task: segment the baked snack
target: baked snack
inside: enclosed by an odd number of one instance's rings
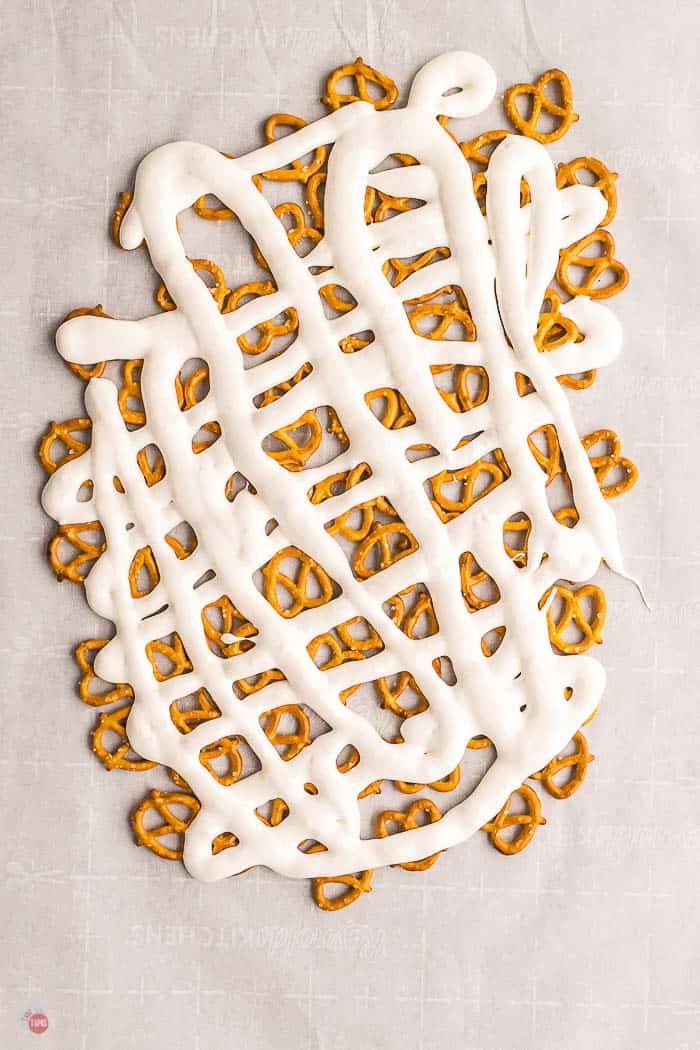
[[[189,142],[161,147],[140,164],[134,190],[120,196],[111,229],[114,241],[131,250],[145,244],[162,281],[154,294],[161,313],[137,322],[115,320],[98,307],[74,311],[58,331],[57,348],[86,385],[86,417],[51,424],[39,449],[49,475],[43,506],[58,523],[48,556],[58,578],[84,584],[91,608],[116,625],[113,639],[90,639],[77,647],[81,699],[99,709],[92,748],[107,769],[167,769],[173,786],[151,789],[131,815],[136,841],[209,881],[260,865],[314,881],[314,900],[325,909],[341,908],[370,889],[372,868],[389,863],[419,871],[481,827],[504,855],[521,851],[544,821],[536,785],[558,800],[574,793],[592,758],[581,727],[593,717],[603,693],[604,671],[586,652],[602,638],[605,594],[589,580],[602,561],[624,572],[609,499],[629,489],[637,475],[612,430],[577,435],[566,390],[586,389],[620,350],[620,326],[601,301],[621,290],[628,279],[607,228],[616,206],[615,176],[597,159],[579,156],[555,171],[544,145],[562,136],[576,118],[568,79],[558,70],[506,91],[504,107],[518,135],[495,129],[457,143],[448,120],[479,116],[494,96],[496,75],[482,59],[459,51],[432,60],[416,76],[403,109],[394,82],[359,59],[330,73],[323,100],[331,112],[313,124],[283,113],[266,120],[263,147],[238,159]],[[228,224],[250,237],[251,272],[242,281],[210,258],[187,257],[178,226],[188,208],[203,223]],[[264,197],[271,187],[289,189],[289,199],[274,205]]]

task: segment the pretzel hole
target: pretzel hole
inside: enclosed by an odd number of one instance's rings
[[[141,380],[143,361],[134,359],[120,362],[108,362],[101,376],[111,379],[118,388],[117,400],[119,409],[128,431],[133,431],[139,429],[145,425],[146,421],[145,407],[141,392]]]
[[[173,527],[164,537],[165,541],[171,548],[174,552],[179,560],[184,560],[190,556],[198,546],[198,540],[193,528],[189,523],[183,520]]]
[[[176,377],[174,383],[176,395],[180,409],[185,412],[203,401],[210,392],[210,377],[208,365],[202,358],[190,358],[183,364]]]
[[[339,773],[344,774],[357,766],[361,760],[358,750],[352,745],[348,744],[340,750],[336,758],[336,767]]]
[[[327,852],[327,847],[316,839],[308,838],[301,841],[297,845],[297,849],[301,852],[305,854],[320,852]]]
[[[88,502],[93,498],[94,490],[93,482],[90,480],[82,482],[77,491],[76,496],[76,502]]]
[[[364,349],[375,341],[375,336],[373,331],[369,330],[364,330],[347,336],[340,340],[338,344],[343,353],[354,353]]]
[[[201,748],[199,755],[200,762],[217,782],[223,786],[230,786],[259,771],[262,767],[258,757],[243,736],[232,735],[223,737]]]
[[[452,687],[457,684],[457,678],[451,658],[447,655],[443,655],[435,658],[432,662],[432,667],[434,671],[438,676],[447,686]]]
[[[172,722],[181,734],[186,735],[203,723],[221,717],[221,711],[205,687],[202,687],[196,691],[176,699],[170,704],[169,711]]]
[[[557,513],[566,508],[574,508],[573,488],[568,474],[562,472],[555,477],[547,486],[545,492],[548,504],[552,514],[556,517]]]

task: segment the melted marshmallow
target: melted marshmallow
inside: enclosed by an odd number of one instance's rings
[[[622,568],[612,512],[602,497],[556,376],[606,365],[620,351],[620,327],[606,307],[577,299],[563,309],[586,338],[540,355],[533,342],[538,313],[561,248],[595,227],[606,209],[601,193],[587,186],[557,190],[551,161],[541,144],[508,136],[490,158],[485,220],[471,191],[468,163],[434,117],[477,115],[490,103],[496,76],[484,60],[460,51],[430,61],[415,77],[406,109],[381,113],[358,101],[246,156],[232,160],[198,143],[173,143],[148,154],[138,169],[134,198],[120,231],[125,248],[145,243],[177,309],[136,322],[79,317],[60,327],[57,348],[69,362],[141,358],[146,427],[127,431],[109,380],[90,380],[85,403],[93,422],[92,448],[49,478],[43,505],[59,522],[102,521],[108,546],[86,580],[87,601],[98,614],[114,622],[117,634],[97,656],[96,671],[108,680],[132,682],[135,698],[128,722],[128,737],[140,755],[179,771],[202,803],[187,833],[184,860],[193,876],[214,881],[260,863],[291,876],[325,876],[416,859],[464,840],[495,814],[515,787],[562,749],[599,703],[605,682],[602,667],[589,656],[557,657],[551,650],[541,596],[557,579],[584,580],[596,571],[602,557],[614,569]],[[270,265],[279,290],[223,316],[187,259],[175,225],[178,213],[209,192],[234,211]],[[482,733],[493,741],[498,757],[477,788],[437,823],[379,840],[361,840],[357,792],[377,778],[431,783],[456,767],[471,736]],[[300,260],[251,176],[283,165],[331,142],[325,201],[325,236],[309,256]],[[331,518],[379,494],[388,498],[419,541],[419,550],[363,583],[356,580],[340,547],[322,526]],[[253,583],[255,570],[286,544],[295,544],[318,561],[343,590],[328,604],[283,622]],[[261,439],[309,406],[333,404],[351,444],[331,465],[289,474],[263,452]],[[403,670],[409,671],[429,701],[428,710],[402,723],[403,745],[388,744],[361,715],[338,702],[340,689]],[[468,465],[500,446],[511,469],[510,477],[470,510],[443,526],[427,501],[422,482],[439,471]],[[464,288],[479,342],[430,342],[413,334],[401,302],[449,283]],[[377,627],[386,646],[379,655],[321,673],[305,650],[313,636],[359,614]],[[548,507],[543,473],[528,449],[527,434],[548,422],[556,426],[580,518],[574,530],[559,526]],[[290,702],[307,703],[331,728],[289,763],[283,762],[257,722],[262,711]],[[258,629],[254,649],[223,661],[210,652],[201,626],[200,609],[224,593]],[[235,338],[291,305],[299,312],[299,338],[282,356],[245,372]],[[483,365],[489,375],[489,399],[466,415],[454,414],[436,393],[428,365],[445,362]],[[200,748],[228,734],[242,734],[259,758],[262,770],[229,787],[218,784],[199,761]],[[431,593],[440,631],[412,642],[380,610],[387,597],[421,580]],[[402,389],[417,420],[408,430],[387,431],[369,413],[362,394],[379,384]],[[468,549],[497,583],[502,597],[491,607],[469,614],[461,595],[458,559]],[[195,671],[157,684],[145,652],[146,642],[177,630]],[[168,716],[172,700],[205,685],[223,714],[182,736]],[[172,383],[185,360],[203,358],[210,370],[211,393],[186,414],[178,409]],[[425,206],[368,227],[363,216],[365,185],[427,201]],[[311,483],[365,460],[372,465],[372,478],[317,507],[305,498]],[[452,255],[408,277],[396,292],[381,273],[385,259],[414,254],[447,244]],[[533,521],[527,568],[517,568],[502,547],[502,522],[521,510]],[[157,561],[161,580],[149,596],[133,600],[126,572],[136,550],[149,544]],[[324,316],[317,289],[330,282],[349,288],[359,306],[333,321]],[[256,411],[252,396],[285,378],[307,360],[314,372],[277,402]],[[164,480],[147,489],[134,457],[149,441],[159,446],[168,468]],[[231,682],[276,666],[287,678],[242,701],[234,697]],[[178,561],[163,537],[182,519],[190,523],[200,543],[188,560]],[[291,814],[274,829],[262,824],[253,810],[275,796],[285,798]],[[223,435],[208,451],[194,457],[190,441],[202,423],[217,419]],[[341,354],[338,340],[363,329],[372,329],[376,342],[358,354]],[[226,479],[237,469],[256,486],[229,503],[224,495]],[[435,675],[430,662],[448,652],[458,680],[451,688]],[[482,656],[480,638],[502,624],[507,636],[491,659]],[[411,153],[420,164],[371,174],[393,152]],[[409,464],[404,449],[421,441],[434,445],[441,455]],[[335,758],[350,743],[360,752],[360,763],[343,776]],[[212,838],[233,831],[240,844],[213,856]],[[520,399],[514,373],[530,375],[537,392]],[[305,855],[296,845],[309,837],[323,842],[326,852]],[[79,503],[74,495],[87,477],[94,482],[91,500]],[[531,185],[532,204],[519,208],[521,176]],[[193,584],[209,569],[217,576],[194,591]],[[268,537],[264,525],[271,516],[280,524]],[[457,450],[465,431],[480,434]],[[314,797],[303,790],[309,780],[319,789]],[[332,267],[314,277],[309,267]]]

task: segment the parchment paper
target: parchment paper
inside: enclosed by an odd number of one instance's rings
[[[1,469],[2,607],[2,921],[0,1044],[9,1049],[33,1042],[25,1010],[48,1018],[41,1046],[72,1050],[258,1048],[537,1050],[680,1050],[700,1043],[698,862],[699,846],[698,629],[700,625],[698,511],[698,175],[697,6],[691,1],[558,3],[287,0],[144,2],[6,0],[2,17],[0,199],[3,460]],[[552,153],[558,160],[591,151],[619,172],[618,254],[632,269],[631,287],[613,304],[627,331],[625,355],[575,402],[580,432],[613,425],[642,472],[638,486],[616,505],[628,567],[642,578],[654,611],[646,611],[632,585],[607,576],[609,614],[601,656],[610,677],[605,702],[588,736],[597,757],[584,787],[570,802],[545,801],[548,822],[525,854],[505,860],[480,837],[448,852],[427,874],[379,871],[371,894],[347,911],[324,915],[312,905],[306,885],[257,870],[227,882],[204,886],[132,843],[126,813],[147,786],[138,774],[104,771],[90,754],[86,738],[94,716],[75,699],[71,646],[102,627],[69,582],[57,587],[42,555],[51,527],[38,505],[41,476],[34,448],[48,421],[80,414],[80,386],[52,349],[52,331],[69,308],[99,302],[122,317],[151,313],[154,281],[142,253],[121,253],[108,241],[107,224],[118,191],[130,185],[136,163],[151,147],[185,137],[240,153],[259,142],[261,120],[273,110],[319,116],[322,79],[331,68],[359,56],[392,75],[404,90],[423,61],[452,47],[474,50],[495,65],[501,88],[559,64],[571,74],[580,121]]]

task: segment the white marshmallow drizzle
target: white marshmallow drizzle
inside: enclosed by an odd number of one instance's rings
[[[232,160],[205,146],[182,141],[154,150],[138,167],[134,198],[120,230],[123,247],[146,245],[177,309],[135,322],[82,316],[59,328],[57,349],[70,362],[141,358],[145,427],[127,430],[110,380],[91,379],[85,403],[93,424],[91,449],[51,476],[43,494],[45,510],[59,522],[102,521],[108,545],[84,585],[91,608],[115,624],[117,634],[97,656],[95,669],[104,679],[131,682],[136,696],[128,722],[128,737],[140,755],[179,771],[202,804],[186,835],[184,861],[192,875],[210,882],[261,864],[290,876],[329,876],[423,857],[464,840],[495,814],[516,787],[562,748],[600,702],[605,672],[592,657],[554,655],[539,598],[556,579],[585,580],[602,561],[622,572],[613,514],[601,494],[556,376],[606,365],[620,351],[620,325],[605,307],[581,298],[563,307],[585,340],[539,354],[533,340],[540,308],[561,249],[597,226],[607,207],[599,191],[588,187],[556,188],[553,167],[544,146],[510,135],[495,149],[487,170],[486,219],[476,205],[467,161],[435,119],[438,113],[467,118],[483,111],[495,92],[495,74],[483,59],[458,51],[430,61],[415,77],[406,108],[382,113],[358,101],[250,154]],[[175,217],[203,194],[213,194],[234,211],[271,266],[278,289],[223,316],[185,256]],[[357,791],[378,778],[430,783],[452,771],[476,733],[492,739],[498,757],[473,793],[433,824],[382,839],[361,839]],[[301,260],[251,176],[284,165],[330,142],[323,240]],[[378,495],[386,496],[419,542],[419,550],[363,582],[355,580],[345,555],[323,523]],[[258,590],[252,576],[276,551],[292,543],[313,557],[343,589],[338,599],[283,621]],[[332,464],[289,474],[263,452],[262,438],[310,406],[334,406],[351,444]],[[368,722],[337,699],[340,689],[406,670],[429,700],[428,710],[402,723],[403,744],[386,743]],[[427,477],[474,462],[498,446],[512,471],[506,481],[447,525],[439,522],[422,487]],[[447,284],[464,288],[479,341],[430,341],[414,335],[401,302]],[[547,422],[556,426],[580,519],[573,530],[558,524],[546,503],[545,476],[527,447],[527,435]],[[305,649],[315,635],[360,614],[379,631],[386,648],[376,656],[320,672]],[[332,727],[288,763],[282,760],[258,723],[261,712],[287,702],[306,703]],[[258,629],[253,649],[227,661],[212,654],[202,631],[201,608],[224,593]],[[283,355],[245,371],[235,338],[292,305],[299,313],[298,339]],[[452,413],[430,379],[429,364],[482,364],[489,376],[489,399],[466,414]],[[421,580],[430,589],[440,633],[412,641],[381,611],[386,598]],[[244,735],[263,768],[232,786],[220,785],[199,761],[200,748],[231,733]],[[497,604],[470,614],[460,593],[459,554],[468,549],[496,582],[501,596]],[[400,387],[416,416],[415,426],[395,431],[384,430],[365,405],[363,393],[379,386]],[[194,672],[158,684],[145,653],[146,642],[178,631]],[[170,702],[205,685],[222,714],[183,736],[170,720]],[[210,371],[211,393],[189,412],[179,411],[173,379],[189,358],[203,358]],[[364,224],[365,185],[427,201],[424,206],[378,223]],[[365,460],[373,475],[351,490],[314,507],[305,496],[311,484]],[[382,273],[383,262],[447,244],[451,256],[418,271],[394,290]],[[126,571],[136,551],[147,544],[153,549],[161,580],[147,598],[132,599]],[[520,510],[533,522],[527,567],[518,569],[503,548],[502,523]],[[331,282],[349,288],[359,305],[336,319],[326,319],[317,289]],[[167,464],[167,477],[149,489],[136,463],[136,452],[153,441]],[[313,372],[277,402],[255,410],[253,395],[287,378],[307,360]],[[277,667],[287,676],[242,701],[233,694],[232,681]],[[196,552],[180,562],[165,541],[166,533],[184,519],[199,538]],[[277,828],[261,823],[254,808],[282,796],[291,813]],[[190,444],[200,425],[218,419],[223,436],[197,457]],[[376,341],[358,354],[341,354],[338,340],[366,328]],[[225,481],[238,469],[258,491],[226,500]],[[505,640],[488,661],[479,647],[483,634],[505,624]],[[411,153],[420,164],[371,174],[388,154]],[[431,661],[449,653],[458,680],[452,688],[436,676]],[[337,771],[336,756],[351,743],[361,760],[348,774]],[[404,449],[424,441],[441,454],[409,464]],[[213,856],[212,839],[233,831],[240,843]],[[528,374],[537,392],[519,398],[514,373]],[[325,844],[326,852],[306,854],[296,847],[309,837]],[[93,481],[92,499],[80,503],[75,493],[86,478]],[[520,208],[520,180],[530,185],[532,204]],[[209,569],[217,576],[195,590],[192,585]],[[280,525],[267,537],[264,523],[273,516]],[[465,432],[479,436],[456,451]]]

